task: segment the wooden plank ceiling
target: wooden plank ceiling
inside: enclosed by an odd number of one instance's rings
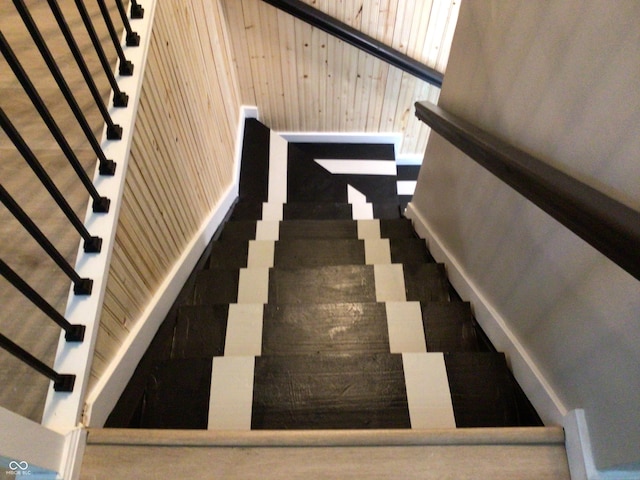
[[[222,0],[230,32],[239,79],[242,103],[259,106],[261,120],[273,129],[291,131],[400,132],[404,134],[402,154],[423,154],[430,131],[413,116],[413,103],[419,100],[437,101],[439,89],[415,78],[259,0]],[[308,4],[444,73],[461,0],[303,0]]]

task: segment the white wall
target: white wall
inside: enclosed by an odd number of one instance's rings
[[[640,283],[439,137],[432,134],[412,205],[416,213],[442,242],[451,262],[456,262],[487,304],[500,316],[558,398],[560,409],[584,408],[598,469],[640,462]],[[640,1],[554,1],[546,2],[485,0],[463,2],[439,105],[476,124],[640,211]],[[543,418],[555,418],[548,405],[538,402]]]

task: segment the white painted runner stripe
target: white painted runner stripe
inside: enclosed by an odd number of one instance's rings
[[[386,133],[378,132],[304,132],[281,131],[277,132],[290,143],[339,143],[364,144],[393,144],[396,152],[399,150],[403,135],[397,132],[390,132]]]
[[[269,162],[268,202],[287,203],[287,170],[288,148],[288,142],[275,132],[270,131]]]
[[[283,204],[281,203],[267,202],[269,203],[263,203],[262,208],[262,220],[275,221],[279,221],[283,219]]]
[[[275,241],[279,239],[279,233],[280,221],[256,221],[256,231],[255,240],[271,240]]]
[[[249,268],[270,267],[274,267],[275,241],[271,240],[249,240],[247,267]]]
[[[357,225],[358,239],[377,239],[381,238],[380,227],[380,223],[379,219],[373,219],[369,220],[358,220]]]
[[[372,219],[374,218],[373,209],[373,205],[370,203],[360,203],[356,204],[352,204],[352,218],[355,220],[361,220]]]
[[[247,269],[240,269],[238,292],[238,303],[268,303],[269,272],[269,268],[249,268]]]
[[[388,329],[390,349],[390,353],[426,353],[427,351],[422,316],[421,307],[419,302],[388,302],[385,304]]]
[[[391,256],[389,239],[364,239],[365,253],[365,262],[367,265],[384,264],[391,264]]]
[[[347,185],[347,193],[348,203],[353,204],[363,204],[368,202],[366,196],[354,187],[348,184]]]
[[[413,195],[415,191],[416,187],[417,181],[407,181],[403,180],[401,181],[397,181],[397,191],[398,195]]]
[[[343,159],[314,159],[314,161],[333,174],[377,175],[396,176],[397,172],[396,168],[396,164],[394,160],[371,160]]]
[[[251,430],[251,422],[255,360],[254,356],[231,356],[227,357],[213,357],[210,395],[208,426],[208,430]]]
[[[373,205],[367,202],[367,197],[351,185],[347,185],[347,193],[348,203],[350,203],[352,207],[352,219],[357,220],[372,219],[374,218],[373,211]]]
[[[406,294],[402,264],[379,264],[374,266],[374,272],[376,295],[377,302],[397,301],[401,302],[406,300]]]
[[[263,304],[230,304],[228,315],[224,355],[247,356],[260,356],[262,343],[263,315],[264,308]]]
[[[418,166],[422,165],[423,161],[423,154],[396,154],[396,164],[399,166]]]
[[[449,428],[456,428],[456,426],[443,353],[432,352],[428,353],[402,353],[410,420],[412,429]]]

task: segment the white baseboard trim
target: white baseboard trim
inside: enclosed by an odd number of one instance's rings
[[[583,410],[572,410],[564,417],[563,427],[565,431],[565,443],[570,471],[572,480],[584,480],[595,479],[594,475],[596,471],[591,454],[590,440]]]
[[[238,195],[240,166],[245,118],[257,118],[258,111],[256,107],[242,106],[240,112],[236,138],[233,181],[194,236],[159,288],[104,373],[87,397],[82,422],[84,426],[102,427],[126,386],[160,326],[210,240],[230,209]]]
[[[78,480],[80,476],[82,461],[86,445],[87,437],[87,431],[83,428],[76,428],[65,435],[65,441],[64,452],[60,469],[60,473],[63,479],[68,480]]]
[[[418,235],[426,240],[431,253],[437,261],[445,264],[450,282],[463,299],[471,303],[476,319],[495,347],[506,355],[514,375],[545,424],[562,425],[567,409],[536,365],[524,346],[510,329],[507,322],[485,296],[480,288],[469,276],[464,268],[427,221],[415,207],[413,203],[408,203],[405,215],[411,220]]]
[[[395,153],[400,152],[400,148],[402,140],[402,134],[391,132],[386,133],[366,132],[358,133],[360,132],[275,132],[289,142],[296,143],[342,143],[365,144],[379,143],[384,144],[394,144]]]

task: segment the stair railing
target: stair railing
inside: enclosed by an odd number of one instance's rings
[[[362,50],[416,77],[437,87],[441,87],[443,79],[443,74],[434,69],[363,33],[299,0],[262,0],[265,2],[302,20],[307,23],[328,33]]]
[[[141,2],[131,1],[129,19],[122,0],[115,0],[121,21],[117,29],[104,0],[97,0],[113,46],[103,46],[82,0],[75,0],[76,7],[111,87],[111,101],[115,109],[110,112],[105,103],[57,0],[47,0],[48,6],[93,98],[93,104],[87,108],[99,111],[105,123],[102,139],[96,138],[87,119],[87,111],[83,111],[40,30],[23,0],[13,0],[17,21],[22,20],[97,159],[97,167],[93,180],[85,171],[64,132],[54,118],[4,34],[0,31],[0,52],[74,171],[81,185],[90,197],[91,208],[82,222],[58,187],[5,110],[0,107],[0,126],[82,239],[83,246],[74,268],[54,245],[55,240],[47,237],[36,223],[4,187],[0,178],[0,201],[71,281],[73,285],[64,316],[11,268],[12,258],[0,259],[0,273],[15,288],[63,330],[58,346],[58,351],[53,369],[0,332],[0,347],[53,381],[49,391],[42,423],[47,427],[62,431],[74,428],[79,423],[98,328],[98,324],[122,192],[132,136],[132,126],[138,106],[155,0],[144,0],[147,16]],[[114,50],[118,60],[118,75],[114,74],[106,52],[107,48]],[[124,31],[122,42],[118,32],[120,25]],[[138,30],[133,30],[133,21]]]
[[[462,119],[429,102],[416,102],[416,116],[449,142],[535,204],[636,278],[640,278],[640,213],[595,189]]]

